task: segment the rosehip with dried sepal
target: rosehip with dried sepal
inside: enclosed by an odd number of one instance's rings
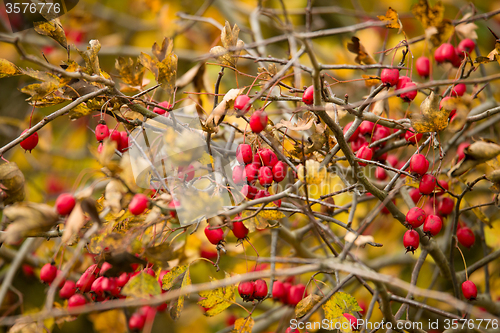
[[[306,104],[308,105],[312,105],[314,101],[314,86],[309,86],[304,92],[302,97],[302,101]]]
[[[414,207],[410,209],[406,215],[406,222],[413,228],[417,228],[419,227],[425,222],[427,215],[424,210],[418,207]]]
[[[130,213],[137,216],[138,215],[142,214],[148,207],[149,201],[146,195],[139,193],[135,194],[133,198],[129,204],[129,209]]]
[[[430,237],[433,236],[437,235],[441,230],[443,225],[442,220],[438,215],[430,214],[429,214],[426,219],[424,223],[423,228],[424,233]]]
[[[265,298],[267,296],[268,292],[268,288],[267,284],[264,280],[260,279],[256,279],[258,280],[254,281],[254,287],[253,298],[257,300],[261,300]]]
[[[244,301],[253,301],[253,296],[255,288],[254,282],[250,281],[244,281],[246,282],[241,282],[238,286],[238,292],[241,297]]]
[[[457,238],[460,244],[467,248],[469,248],[473,246],[475,242],[475,237],[474,233],[470,228],[466,227],[463,227],[457,230]]]
[[[416,68],[417,72],[420,76],[425,78],[429,77],[430,73],[430,61],[428,57],[422,56],[423,57],[419,57],[416,62]]]
[[[275,301],[277,301],[283,299],[286,295],[286,291],[284,287],[284,283],[278,280],[279,281],[274,281],[272,291],[272,296]]]
[[[461,40],[457,47],[457,51],[463,54],[464,52],[468,55],[470,54],[475,47],[475,45],[476,45],[474,41],[468,38]]]
[[[444,198],[439,202],[438,207],[438,213],[443,216],[446,216],[451,214],[453,210],[454,206],[454,202],[453,199],[449,198]]]
[[[371,160],[373,156],[373,150],[367,146],[363,146],[357,151],[356,156],[356,157],[362,159],[367,160]],[[360,161],[358,162],[360,166],[366,166],[367,164],[363,162]]]
[[[236,157],[239,163],[242,164],[248,164],[252,162],[253,156],[252,149],[250,145],[248,144],[239,144],[237,148],[236,153]]]
[[[271,168],[267,166],[264,166],[259,169],[259,174],[258,178],[260,183],[263,187],[270,187],[273,181],[273,174]]]
[[[214,229],[210,229],[210,225],[206,225],[208,226],[204,229],[204,232],[209,242],[213,244],[213,245],[217,245],[223,241],[224,239],[224,231],[220,228]]]
[[[287,174],[288,170],[288,165],[281,161],[278,161],[275,165],[272,170],[273,174],[273,178],[276,183],[278,183],[284,180]]]
[[[409,168],[410,167],[410,172],[414,172],[421,176],[425,174],[428,171],[429,167],[429,162],[423,154],[416,154],[411,157]]]
[[[45,283],[49,284],[53,282],[57,275],[57,267],[49,263],[47,263],[41,268],[40,273],[40,280]]]
[[[35,131],[34,133],[27,137],[27,138],[20,142],[20,146],[26,151],[30,151],[31,152],[37,145],[39,140],[37,131],[36,133]],[[21,133],[21,135],[27,132],[29,130],[27,129]]]
[[[96,126],[95,131],[96,141],[102,141],[107,138],[109,137],[110,133],[108,126],[104,123],[100,123]]]
[[[419,183],[419,190],[421,194],[427,195],[431,194],[434,190],[437,182],[436,177],[430,174],[425,174],[421,179]]]
[[[419,235],[417,231],[413,230],[407,230],[404,235],[403,240],[404,247],[406,248],[406,253],[410,252],[414,253],[414,251],[418,248],[419,244]]]
[[[416,90],[417,89],[413,90],[401,93],[400,96],[404,101],[409,103],[410,102],[414,100],[417,95],[418,91]],[[404,84],[402,88],[403,89],[411,88],[416,87],[416,84],[413,82],[409,82],[405,84]]]
[[[237,239],[245,239],[247,236],[249,232],[249,230],[244,224],[242,221],[234,221],[233,224],[232,231],[234,235]]]
[[[87,302],[86,298],[83,295],[79,294],[73,294],[68,300],[68,308],[72,308],[82,306],[86,304]]]
[[[76,202],[74,196],[68,193],[62,193],[64,194],[60,194],[56,200],[55,205],[56,210],[59,215],[69,215],[75,206]]]
[[[475,300],[477,297],[478,291],[476,286],[472,281],[468,280],[464,282],[463,282],[461,287],[464,297],[470,301]]]
[[[253,133],[259,133],[263,131],[266,126],[268,121],[268,117],[266,112],[262,111],[258,110],[260,111],[255,111],[252,115],[249,120],[250,127]]]
[[[240,96],[236,97],[234,104],[234,109],[243,113],[247,113],[250,109],[251,108],[251,104],[249,103],[250,99],[250,97],[246,95],[238,95]]]
[[[388,86],[394,86],[397,84],[399,77],[399,71],[398,69],[394,69],[384,68],[386,69],[382,69],[381,75],[381,79],[382,83]]]
[[[76,292],[76,285],[74,281],[68,280],[67,280],[59,291],[59,297],[62,299],[68,299],[73,296]]]

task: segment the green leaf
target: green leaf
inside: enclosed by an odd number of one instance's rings
[[[202,298],[198,303],[201,306],[210,309],[205,312],[205,315],[211,317],[216,315],[222,312],[236,301],[235,295],[236,285],[229,285],[229,286],[218,288],[213,290],[203,291],[199,293]],[[226,279],[231,276],[226,272]],[[211,279],[213,282],[214,280],[212,277]]]
[[[163,276],[162,283],[162,289],[164,290],[168,290],[172,288],[176,278],[183,274],[187,270],[188,266],[186,265],[182,265],[184,266],[177,266],[175,267],[169,272]]]
[[[0,59],[0,78],[13,76],[20,75],[22,74],[22,70],[14,64],[9,61],[5,59]]]
[[[148,298],[153,295],[158,295],[162,292],[159,284],[156,278],[148,274],[144,270],[137,275],[128,281],[121,291],[122,294],[128,296],[139,298]]]

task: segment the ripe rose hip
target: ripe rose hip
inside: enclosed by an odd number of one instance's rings
[[[242,164],[248,164],[252,162],[253,155],[251,146],[248,144],[239,144],[237,148],[236,153],[236,157],[239,163]]]
[[[178,169],[178,178],[180,179],[188,182],[194,179],[195,173],[195,169],[193,165],[189,164],[188,166],[179,166]]]
[[[254,199],[257,194],[259,190],[255,187],[251,185],[245,184],[242,189],[241,192],[246,198],[251,200]]]
[[[419,201],[422,195],[421,196],[420,191],[416,188],[414,188],[409,191],[410,196],[415,204]]]
[[[220,228],[214,229],[210,229],[210,225],[207,225],[207,226],[204,231],[206,236],[210,243],[214,244],[212,245],[216,245],[218,244],[224,240],[224,231]]]
[[[238,292],[244,301],[252,301],[253,299],[253,295],[255,288],[254,282],[250,281],[244,281],[246,282],[241,282],[238,286]]]
[[[358,331],[358,321],[356,317],[348,313],[343,313],[343,316],[349,321],[351,328],[352,331]]]
[[[259,174],[258,178],[260,183],[263,187],[268,187],[272,184],[273,180],[273,174],[271,168],[267,166],[264,166],[259,169]]]
[[[387,162],[390,166],[395,167],[397,166],[395,165],[397,165],[399,161],[397,157],[396,156],[391,154],[387,156]]]
[[[400,97],[405,101],[409,103],[410,102],[414,100],[417,95],[418,91],[416,90],[410,90],[412,91],[405,92],[400,94]],[[411,88],[415,87],[417,85],[413,82],[409,82],[405,84],[404,84],[402,88],[402,89]]]
[[[87,303],[86,299],[83,295],[79,294],[73,294],[68,300],[68,308],[71,308],[85,305]]]
[[[310,105],[312,105],[314,101],[314,86],[310,86],[304,91],[303,95],[302,100],[305,104]]]
[[[123,153],[128,149],[130,145],[128,133],[126,131],[123,131],[119,132],[120,136],[120,140],[119,140],[117,149],[122,153]]]
[[[358,127],[351,136],[348,141],[348,142],[352,142],[358,138],[360,131],[359,127]],[[344,136],[345,136],[349,129],[353,124],[353,122],[351,122],[347,124],[346,125],[343,129],[343,132]]]
[[[358,127],[360,135],[371,135],[376,124],[370,121],[362,121],[359,127]]]
[[[417,228],[421,226],[424,222],[427,216],[427,215],[424,210],[418,207],[414,207],[410,209],[406,215],[406,222],[411,225],[412,228]]]
[[[463,96],[466,91],[466,85],[463,83],[462,83],[455,85],[452,89],[452,95],[455,96]]]
[[[288,291],[287,304],[288,304],[295,307],[306,295],[305,294],[305,285],[301,284],[291,286],[289,292]]]
[[[268,114],[263,111],[255,111],[251,117],[250,116],[249,122],[251,130],[255,133],[259,133],[264,130],[266,126],[268,121],[268,116],[266,115]]]
[[[418,74],[422,77],[426,78],[429,76],[430,72],[430,62],[428,57],[422,56],[423,57],[419,57],[416,62],[416,67]]]
[[[251,164],[246,165],[245,169],[245,173],[246,177],[248,183],[253,183],[258,178],[259,174],[259,171],[260,167],[253,163]]]
[[[434,57],[437,63],[441,63],[445,61],[445,58],[443,52],[443,45],[445,44],[442,44],[435,50]]]
[[[412,81],[408,76],[400,76],[396,85],[396,90],[402,89],[405,84]]]
[[[133,331],[136,330],[138,331],[143,329],[143,328],[145,324],[145,317],[142,315],[138,313],[134,313],[130,318],[128,323],[129,329]]]
[[[452,213],[454,207],[454,203],[453,199],[449,198],[444,198],[439,202],[438,207],[438,213],[443,216],[446,216]]]
[[[248,228],[246,227],[242,221],[235,221],[234,223],[233,221],[233,226],[232,231],[234,235],[237,239],[242,239],[246,238],[249,232]]]
[[[416,154],[414,155],[413,155],[410,161],[410,171],[418,174],[421,176],[425,174],[428,171],[429,167],[429,162],[423,154]]]
[[[384,68],[386,69],[382,69],[381,75],[381,79],[382,83],[388,86],[394,86],[397,84],[399,76],[399,70],[397,69],[392,69]]]
[[[380,180],[381,181],[385,180],[387,178],[387,174],[385,169],[381,167],[378,166],[375,171],[375,175],[376,179]]]
[[[76,293],[76,285],[74,281],[68,280],[67,280],[59,291],[59,297],[62,299],[68,299]]]
[[[159,107],[156,107],[152,110],[157,114],[162,115],[166,114],[167,117],[169,115],[168,111],[165,110]],[[172,106],[169,102],[165,101],[158,103],[158,105],[164,108],[165,108],[169,109],[173,107]]]
[[[57,267],[49,263],[47,263],[41,268],[40,273],[40,280],[45,283],[49,284],[53,282],[57,275]]]
[[[468,280],[464,282],[463,282],[462,286],[461,286],[464,297],[469,300],[475,300],[477,297],[477,293],[478,293],[476,285],[472,282],[473,281]]]
[[[356,156],[357,157],[361,159],[370,160],[371,160],[373,156],[373,150],[367,146],[363,146],[357,151]],[[366,166],[367,164],[363,162],[359,161],[361,162],[358,162],[360,166]]]
[[[117,150],[119,146],[121,141],[121,135],[119,131],[117,130],[113,130],[110,134],[110,140],[115,142],[117,146]]]
[[[26,151],[30,151],[31,152],[37,145],[39,140],[38,138],[38,134],[39,133],[35,132],[34,133],[27,137],[27,138],[20,142],[20,146]],[[21,133],[21,135],[27,132],[29,130],[27,129]]]
[[[421,133],[416,133],[414,129],[412,128],[405,133],[405,140],[410,143],[415,144],[420,141],[423,136],[423,134]]]
[[[457,238],[460,244],[468,248],[472,247],[473,244],[474,246],[475,240],[475,236],[473,232],[470,228],[466,227],[463,227],[457,230]]]
[[[418,248],[419,244],[419,235],[417,231],[413,230],[407,230],[404,235],[403,242],[406,249],[406,253],[409,252],[415,253],[413,252]]]
[[[278,183],[284,180],[287,174],[288,168],[288,167],[284,162],[280,161],[278,161],[273,168],[273,178],[276,183]]]
[[[55,206],[56,210],[59,215],[69,215],[73,209],[76,203],[75,199],[71,194],[67,193],[62,193],[64,194],[59,195],[57,199],[56,198]]]
[[[257,300],[261,300],[265,298],[267,296],[268,292],[268,288],[267,284],[264,280],[260,279],[259,279],[254,282],[254,287],[253,298]]]
[[[476,43],[472,40],[467,38],[461,41],[457,47],[458,53],[459,51],[462,55],[464,52],[468,55],[470,54],[475,47]]]
[[[452,44],[448,43],[444,43],[441,47],[442,47],[442,55],[444,59],[444,61],[447,61],[453,63],[457,57],[454,46]]]
[[[97,125],[95,129],[95,134],[97,141],[102,141],[107,138],[109,137],[110,133],[109,129],[107,125],[103,123],[101,123]]]
[[[274,300],[279,300],[284,299],[282,298],[286,296],[286,291],[282,282],[278,280],[279,281],[274,281],[272,289],[272,296]]]
[[[429,174],[425,174],[421,179],[419,185],[419,192],[425,195],[431,194],[434,190],[436,186],[437,181],[435,177],[433,175]]]
[[[122,287],[129,281],[130,277],[130,275],[128,273],[124,272],[118,276],[116,280],[118,287]]]
[[[249,103],[250,99],[251,98],[246,95],[239,95],[235,100],[234,105],[234,109],[238,111],[242,111],[243,113],[247,113],[250,109],[251,108],[251,104]]]
[[[139,215],[143,213],[147,208],[149,203],[147,196],[143,194],[140,193],[135,195],[129,204],[129,211],[134,215]]]
[[[368,144],[365,138],[365,137],[360,135],[355,140],[351,142],[351,147],[353,151],[353,152],[357,152],[361,147],[369,145]]]
[[[232,171],[232,179],[235,184],[239,184],[244,182],[245,181],[246,181],[245,167],[242,165],[236,165]]]
[[[387,137],[392,134],[392,131],[388,128],[384,126],[378,125],[377,125],[373,134],[372,141],[373,142],[378,141]],[[383,142],[381,145],[382,147],[385,146],[386,142]]]
[[[437,235],[440,231],[443,225],[441,218],[437,215],[429,214],[426,219],[423,226],[423,230],[429,237]]]

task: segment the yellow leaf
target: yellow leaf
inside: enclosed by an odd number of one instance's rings
[[[139,57],[140,63],[154,74],[156,80],[169,95],[173,93],[176,78],[178,57],[172,52],[173,44],[169,38],[164,38],[161,49],[156,42],[153,44],[152,51],[154,58],[142,52]]]
[[[92,313],[88,316],[93,323],[95,331],[102,333],[107,333],[111,332],[116,333],[122,333],[128,332],[127,327],[127,322],[126,317],[122,310],[114,309],[116,310],[112,310],[98,313]]]
[[[68,48],[67,41],[64,30],[59,20],[60,19],[53,19],[49,21],[34,22],[34,30],[41,35],[49,36],[56,41],[62,46],[66,49]]]
[[[70,110],[68,114],[70,119],[73,120],[86,116],[92,113],[92,109],[89,108],[86,103],[81,103],[79,104]]]
[[[433,92],[421,103],[420,107],[421,113],[415,113],[411,115],[411,119],[412,125],[416,132],[420,133],[433,132],[438,132],[444,130],[448,125],[448,118],[451,111],[439,107],[440,97]]]
[[[322,307],[325,313],[325,318],[330,322],[333,327],[341,326],[341,332],[347,333],[351,333],[351,326],[349,322],[342,314],[347,313],[354,314],[354,312],[363,310],[359,306],[355,298],[348,294],[341,292],[336,292],[334,296],[327,301]],[[338,321],[340,324],[335,325]]]
[[[164,276],[162,280],[162,289],[164,290],[168,290],[172,288],[177,277],[178,277],[183,274],[187,270],[188,266],[186,265],[182,265],[184,266],[177,266],[175,267],[166,274]]]
[[[254,320],[251,316],[246,318],[240,318],[235,321],[234,328],[231,333],[251,333],[254,325]]]
[[[129,280],[126,285],[122,288],[121,293],[124,295],[137,298],[148,298],[153,295],[160,295],[161,291],[160,285],[156,278],[148,274],[144,271],[141,271],[139,274]]]
[[[383,21],[387,21],[386,26],[387,28],[398,29],[399,29],[398,33],[401,31],[402,27],[401,21],[399,19],[398,13],[393,9],[390,6],[386,12],[385,16],[383,15],[377,16],[379,20]]]
[[[348,43],[347,46],[348,50],[352,53],[356,54],[357,55],[355,59],[355,61],[359,64],[375,64],[377,63],[373,57],[368,53],[364,47],[360,42],[359,38],[355,37],[351,38],[352,43]]]
[[[85,72],[91,75],[93,74],[101,76],[101,72],[100,67],[98,55],[97,55],[101,48],[101,43],[97,40],[91,40],[89,43],[90,45],[85,51],[77,50],[85,62],[86,64],[86,68]]]
[[[313,294],[311,294],[304,298],[296,305],[295,310],[295,314],[296,318],[298,318],[302,317],[308,313],[322,298],[321,296]]]
[[[379,83],[380,85],[380,79],[378,76],[368,75],[362,75],[362,78],[365,79],[365,83],[366,87],[368,87],[377,86]]]
[[[299,180],[308,184],[319,184],[326,178],[327,172],[326,167],[321,167],[319,162],[312,160],[307,160],[304,167],[302,164],[298,166],[297,172]]]
[[[424,28],[431,26],[437,27],[443,18],[444,12],[444,6],[438,1],[434,7],[429,6],[428,0],[419,0],[418,4],[417,4],[412,7],[412,12],[416,19],[420,21]]]
[[[23,73],[21,69],[14,64],[9,61],[5,59],[0,59],[0,78],[18,75],[20,75]]]
[[[184,304],[184,296],[180,296],[177,301],[175,306],[173,306],[170,313],[173,320],[177,320],[180,316],[181,311],[182,312]],[[190,273],[189,275],[189,270],[186,270],[186,272],[183,278],[181,286],[181,289],[191,284]]]
[[[455,27],[455,31],[459,36],[462,39],[469,39],[476,40],[478,37],[476,30],[478,27],[475,23],[471,22],[467,23],[458,23]],[[470,12],[463,16],[463,17],[461,21],[460,22],[464,21],[471,17],[474,13]]]
[[[139,59],[135,60],[131,58],[117,57],[115,64],[115,68],[118,70],[121,80],[127,84],[134,86],[141,86],[143,82],[144,72],[145,74],[145,67],[141,64]]]
[[[235,294],[236,285],[230,285],[225,287],[221,287],[213,290],[203,291],[199,293],[202,298],[198,303],[201,306],[210,309],[205,312],[205,316],[211,317],[216,315],[220,313],[233,304],[236,301]],[[228,278],[231,276],[225,271],[225,277]],[[212,281],[215,280],[211,277]]]

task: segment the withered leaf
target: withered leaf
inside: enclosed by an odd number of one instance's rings
[[[60,45],[66,49],[68,48],[67,41],[64,30],[58,18],[56,18],[49,21],[34,22],[34,30],[41,35],[49,36],[60,44]]]
[[[69,241],[73,236],[77,234],[80,229],[85,225],[86,219],[80,204],[78,201],[75,206],[71,212],[65,224],[65,226],[61,241],[65,243]]]
[[[86,50],[82,51],[77,49],[78,52],[85,62],[86,66],[85,72],[91,75],[95,74],[96,75],[101,75],[100,65],[99,62],[98,53],[101,48],[101,43],[97,40],[92,40],[89,42],[90,46]]]
[[[121,78],[125,83],[134,86],[140,86],[143,84],[143,80],[145,69],[143,65],[141,64],[139,59],[134,60],[130,57],[126,58],[122,57],[118,57],[115,63],[115,67],[118,71]]]
[[[420,21],[425,29],[430,26],[437,27],[443,18],[444,12],[444,7],[441,2],[437,2],[434,7],[430,7],[428,0],[419,0],[418,4],[414,5],[412,8],[412,12],[416,19]]]
[[[168,94],[172,94],[175,86],[177,71],[177,67],[178,57],[172,51],[173,45],[169,38],[165,38],[162,44],[162,48],[160,48],[156,42],[153,46],[152,50],[154,58],[142,52],[139,57],[141,64],[155,75],[155,79]]]
[[[301,131],[310,129],[313,124],[315,119],[314,116],[310,115],[309,117],[305,118],[299,118],[297,122],[295,124],[290,121],[287,121],[282,119],[275,127],[278,129],[284,127],[290,130],[295,131]]]
[[[469,39],[476,40],[478,37],[476,30],[478,27],[475,23],[471,22],[467,23],[458,23],[455,27],[455,31],[461,39]],[[461,22],[466,20],[472,16],[472,12],[470,12],[463,16]]]
[[[238,38],[240,30],[236,23],[232,29],[228,21],[226,21],[221,33],[221,41],[223,46],[216,46],[211,49],[210,52],[217,60],[219,63],[224,64],[228,66],[235,67],[238,60],[238,56],[241,52],[241,48],[244,46],[244,42]],[[240,50],[230,50],[233,48],[237,48]]]
[[[174,258],[172,250],[170,244],[167,242],[165,242],[156,246],[146,248],[145,252],[145,256],[148,260],[148,261],[153,263],[158,266],[164,268],[168,268],[168,262]]]
[[[22,70],[14,64],[9,61],[5,59],[0,59],[0,78],[14,76],[23,74]]]
[[[420,107],[421,113],[413,113],[411,116],[411,120],[412,126],[418,133],[435,132],[441,131],[445,129],[448,125],[448,118],[451,110],[440,109],[439,105],[440,101],[440,97],[433,92],[421,103]]]
[[[375,86],[379,84],[380,84],[380,77],[371,75],[362,75],[362,77],[365,81],[365,83],[366,87],[370,87]]]
[[[356,54],[357,55],[355,59],[355,61],[359,64],[376,64],[376,62],[374,58],[368,53],[364,47],[360,42],[359,38],[358,38],[354,36],[351,39],[352,43],[348,43],[347,46],[348,50],[352,53]]]
[[[310,294],[304,298],[296,305],[295,310],[295,316],[296,318],[300,318],[306,315],[322,298],[321,296],[314,294]]]
[[[435,47],[439,46],[449,40],[449,38],[455,33],[455,28],[451,21],[447,19],[443,19],[437,26],[428,27],[425,31],[426,39]]]
[[[449,175],[452,177],[457,177],[465,173],[476,166],[496,157],[500,154],[500,145],[489,141],[485,141],[477,141],[472,144],[464,149],[465,158],[463,159],[456,165],[450,170]]]
[[[400,33],[402,29],[402,24],[396,11],[390,7],[389,7],[385,15],[383,15],[377,16],[379,20],[383,21],[387,21],[386,26],[387,28],[398,29],[399,29],[398,33]]]
[[[16,163],[12,162],[0,165],[0,190],[5,193],[0,193],[0,201],[7,205],[13,204],[14,202],[23,201],[25,197],[25,192],[24,188],[25,180],[24,175],[18,167]]]

